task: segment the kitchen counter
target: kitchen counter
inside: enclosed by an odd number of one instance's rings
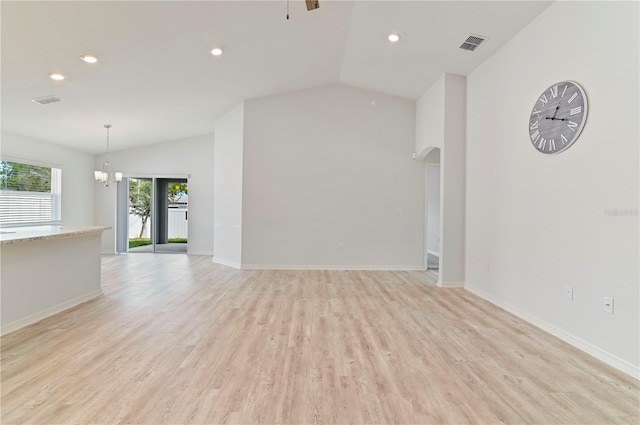
[[[1,264],[0,281],[2,297],[0,319],[2,335],[24,327],[101,295],[101,233],[109,227],[89,226],[69,226],[59,225],[0,229],[0,254]]]

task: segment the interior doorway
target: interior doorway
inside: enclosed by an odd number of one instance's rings
[[[126,191],[126,197],[123,192],[118,194],[118,206],[119,226],[117,246],[119,252],[144,253],[188,253],[188,178],[174,177],[141,177],[133,176],[123,179],[122,191]]]
[[[434,147],[425,158],[425,243],[424,251],[425,255],[424,261],[425,269],[436,279],[438,279],[441,266],[441,180],[440,153],[440,149]]]

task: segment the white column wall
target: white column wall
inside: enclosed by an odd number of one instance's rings
[[[439,286],[464,286],[464,267],[465,245],[464,235],[465,199],[465,177],[466,77],[448,74],[444,74],[418,99],[416,114],[416,134],[415,149],[419,161],[424,161],[431,150],[436,147],[441,149],[440,159],[441,167],[441,204],[440,223],[441,229]]]
[[[244,104],[241,104],[216,121],[215,139],[214,190],[214,261],[223,264],[238,268],[242,265],[242,249],[243,219],[242,215],[243,201],[243,157],[244,135]]]

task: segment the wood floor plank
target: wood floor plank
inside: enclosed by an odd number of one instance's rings
[[[429,273],[417,272],[238,270],[215,264],[205,256],[135,254],[103,257],[103,296],[1,338],[1,423],[6,424],[142,424],[211,424],[234,423],[271,424],[367,424],[398,423],[431,424],[543,423],[548,424],[638,424],[640,383],[463,289],[438,289]]]

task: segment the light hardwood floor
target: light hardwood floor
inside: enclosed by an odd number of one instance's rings
[[[420,272],[301,271],[241,271],[213,264],[210,257],[137,254],[103,258],[103,296],[2,338],[1,377],[2,424],[23,423],[56,424],[265,423],[317,424],[332,423],[493,424],[497,423],[570,424],[639,424],[640,383],[462,289],[439,289]]]

